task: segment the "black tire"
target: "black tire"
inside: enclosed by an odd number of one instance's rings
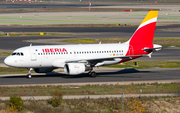
[[[31,77],[31,74],[28,74],[27,77],[29,79],[31,79],[32,75]]]
[[[94,78],[97,76],[95,72],[91,72],[90,75],[93,79]]]

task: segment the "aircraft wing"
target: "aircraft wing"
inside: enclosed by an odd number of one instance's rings
[[[132,59],[132,57],[140,57],[144,55],[132,55],[130,56],[117,56],[113,57],[101,58],[95,58],[83,59],[79,59],[75,60],[77,59],[71,60],[66,60],[65,63],[78,62],[83,62],[81,63],[86,62],[91,62],[96,63],[108,60],[122,59]]]

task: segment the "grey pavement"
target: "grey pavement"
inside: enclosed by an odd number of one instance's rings
[[[125,82],[129,82],[142,81],[140,82],[149,81],[153,82],[158,81],[179,81],[180,79],[180,69],[178,68],[158,68],[142,69],[138,69],[126,68],[122,69],[116,68],[110,69],[112,68],[101,69],[95,68],[96,73],[97,71],[97,76],[98,77],[94,78],[89,77],[87,73],[79,74],[81,75],[73,76],[67,75],[61,72],[59,74],[59,72],[43,74],[32,74],[32,79],[28,79],[26,78],[26,74],[19,74],[15,75],[11,74],[7,75],[0,75],[0,85],[4,86],[11,85],[11,86],[14,85],[14,86],[19,85],[38,85],[36,84],[43,85],[53,85],[60,84],[58,85],[69,84],[73,84],[84,83],[88,84],[93,83],[98,83],[113,82],[117,83],[117,82],[121,83]]]
[[[67,95],[65,96],[64,94],[63,99],[86,99],[84,98],[92,99],[107,98],[120,98],[125,97],[123,98],[136,97],[158,97],[173,96],[180,96],[180,93],[169,93],[165,94],[127,94],[121,95],[123,94],[115,95]],[[20,97],[24,100],[47,100],[51,98],[51,96],[22,96]],[[0,97],[0,100],[10,100],[10,97]]]

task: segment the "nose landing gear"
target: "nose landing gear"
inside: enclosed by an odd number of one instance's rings
[[[28,68],[28,71],[27,78],[31,79],[32,75],[31,77],[31,71],[34,69],[32,68]]]

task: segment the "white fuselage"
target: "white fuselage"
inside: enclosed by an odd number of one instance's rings
[[[7,57],[4,62],[8,65],[12,67],[25,68],[47,68],[51,67],[56,68],[64,68],[65,62],[70,61],[76,61],[86,59],[101,59],[121,56],[125,56],[128,50],[129,44],[127,43],[119,43],[115,44],[86,44],[80,45],[82,44],[76,45],[51,45],[45,46],[47,45],[41,46],[28,46],[17,49],[13,52],[14,56],[13,54]],[[117,58],[113,59],[115,60],[104,60],[104,61],[97,64],[95,65],[98,66],[115,64],[121,61],[123,59]]]

